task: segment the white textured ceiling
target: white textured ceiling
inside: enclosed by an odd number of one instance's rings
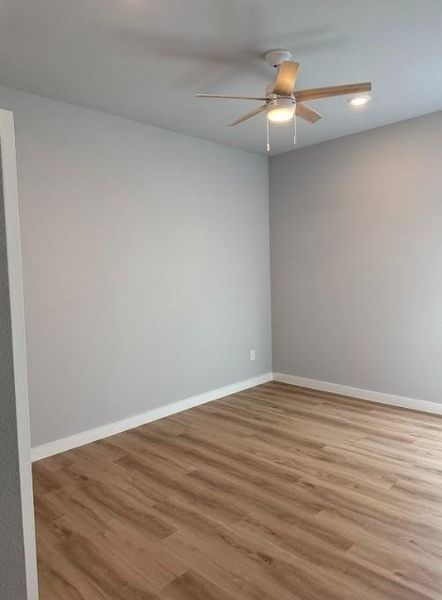
[[[265,152],[265,119],[263,115],[235,128],[226,127],[227,123],[257,105],[247,101],[199,100],[194,98],[195,92],[260,95],[274,73],[261,59],[267,49],[285,47],[301,65],[298,89],[370,80],[374,83],[373,101],[362,110],[351,110],[342,97],[312,102],[312,106],[323,114],[323,120],[315,124],[300,123],[298,130],[299,147],[442,109],[442,0],[52,0],[0,0],[0,84],[167,128],[228,145],[260,152]],[[276,126],[272,131],[273,152],[292,150],[292,132],[289,126]]]

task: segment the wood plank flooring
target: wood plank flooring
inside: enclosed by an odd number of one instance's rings
[[[406,600],[442,599],[442,418],[272,382],[39,462],[34,464],[34,476],[40,591],[40,600]]]

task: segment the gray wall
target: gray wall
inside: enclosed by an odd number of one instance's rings
[[[270,167],[271,261],[274,371],[442,403],[442,112],[271,158]]]
[[[17,600],[26,600],[26,583],[21,506],[19,464],[14,379],[11,322],[8,277],[3,191],[0,160],[0,599]]]
[[[14,111],[15,118],[21,219],[32,441],[34,446],[99,426],[183,398],[271,371],[268,204],[268,166],[265,158],[111,116],[0,87],[0,107]],[[256,362],[249,362],[249,349],[256,349]]]

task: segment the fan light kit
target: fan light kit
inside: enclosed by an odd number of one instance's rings
[[[294,116],[296,109],[296,103],[292,99],[286,98],[278,98],[270,101],[267,110],[267,117],[271,122],[276,123],[286,122],[291,120]]]
[[[267,115],[266,123],[267,127],[267,150],[270,151],[269,128],[269,122],[277,124],[293,122],[294,130],[294,141],[296,145],[296,116],[301,117],[309,122],[314,123],[322,118],[321,114],[304,104],[304,101],[315,100],[344,95],[359,94],[346,102],[353,106],[362,106],[371,100],[369,93],[372,89],[372,83],[368,82],[296,91],[295,87],[299,72],[300,64],[291,60],[291,53],[285,50],[271,50],[263,56],[268,65],[278,70],[275,79],[266,88],[265,93],[262,97],[250,96],[239,96],[196,94],[200,98],[230,99],[241,100],[253,100],[265,103],[236,120],[229,126],[235,126],[263,112]]]

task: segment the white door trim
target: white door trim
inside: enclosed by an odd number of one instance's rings
[[[16,405],[22,513],[25,555],[27,594],[27,600],[38,600],[38,586],[36,552],[34,513],[32,488],[31,451],[28,394],[23,289],[17,182],[15,139],[13,113],[0,110],[0,136],[6,235],[11,316]]]

